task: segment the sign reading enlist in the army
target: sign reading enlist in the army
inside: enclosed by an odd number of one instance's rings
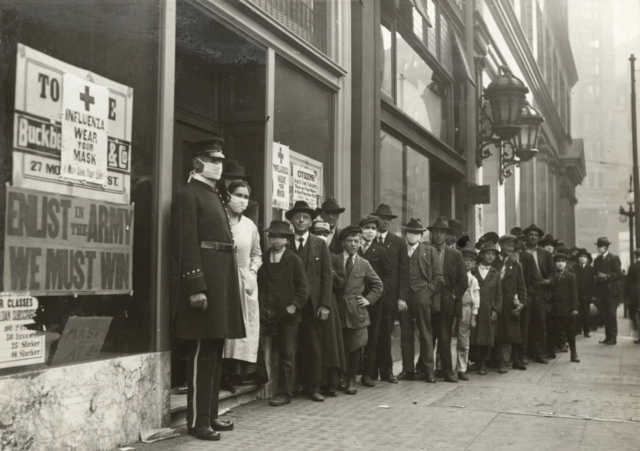
[[[13,182],[14,186],[56,193],[96,199],[125,204],[130,203],[130,186],[133,89],[77,67],[70,65],[18,43],[13,140]],[[63,103],[66,110],[71,110],[72,114],[63,114]],[[62,128],[71,129],[71,135],[66,135]],[[61,160],[70,166],[63,170]]]
[[[132,289],[132,251],[134,227],[134,210],[132,206],[11,187],[7,187],[3,285],[6,290],[28,292],[33,295],[88,294],[115,294],[130,293]]]
[[[45,336],[26,327],[34,323],[34,318],[38,305],[38,300],[32,296],[24,294],[0,293],[0,368],[4,368],[42,363],[45,359]]]

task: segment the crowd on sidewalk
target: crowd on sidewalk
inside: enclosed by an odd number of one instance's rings
[[[378,380],[387,383],[422,380],[428,383],[468,381],[470,372],[483,376],[493,367],[501,374],[511,369],[524,372],[531,361],[546,365],[559,352],[571,352],[571,362],[579,363],[575,337],[576,328],[588,337],[592,328],[590,308],[595,303],[604,321],[606,336],[602,344],[616,345],[616,308],[622,296],[620,259],[608,251],[610,243],[605,237],[598,239],[596,260],[587,249],[570,249],[535,225],[512,228],[508,234],[486,233],[474,245],[465,234],[460,220],[439,217],[427,227],[416,217],[402,226],[402,237],[389,232],[396,216],[389,205],[382,204],[355,224],[339,229],[336,224],[345,211],[333,197],[313,209],[304,201],[298,201],[284,215],[287,220],[274,220],[266,230],[269,249],[260,250],[260,231],[247,214],[251,189],[237,161],[223,166],[222,140],[216,139],[192,144],[194,172],[173,203],[174,258],[179,268],[182,293],[175,298],[175,337],[187,342],[188,432],[202,440],[220,440],[219,432],[232,429],[234,423],[217,419],[218,399],[221,382],[232,391],[234,382],[248,377],[265,384],[269,377],[264,358],[266,337],[271,336],[278,359],[277,390],[269,404],[278,407],[288,405],[295,396],[306,396],[318,403],[343,391],[346,395],[358,394],[357,374],[363,387],[374,387]],[[401,328],[402,372],[394,376],[391,337],[397,319]],[[452,337],[458,342],[452,356]],[[415,350],[416,331],[419,344]]]

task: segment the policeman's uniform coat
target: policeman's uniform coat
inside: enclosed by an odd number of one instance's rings
[[[194,179],[181,188],[174,201],[172,209],[172,254],[178,266],[179,282],[179,292],[174,300],[174,328],[176,338],[188,340],[195,339],[233,339],[246,337],[239,291],[239,284],[232,235],[225,205],[217,190],[205,183]],[[189,296],[203,292],[207,298],[208,308],[204,311],[190,306]],[[214,250],[210,247],[221,247]]]

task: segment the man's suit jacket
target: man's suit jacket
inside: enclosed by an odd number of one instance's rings
[[[426,242],[420,242],[414,252],[418,252],[419,259],[418,259],[422,277],[428,281],[427,287],[432,296],[437,293],[444,282],[444,278],[442,268],[435,248]],[[409,282],[409,276],[401,280],[400,294],[401,293],[400,299],[404,300],[408,299],[411,290]],[[405,244],[403,252],[407,257],[407,262],[409,261],[408,252],[408,245]],[[409,272],[409,264],[407,264],[407,272]]]
[[[346,283],[343,292],[342,300],[338,302],[338,306],[341,316],[344,320],[343,324],[350,329],[357,329],[368,326],[370,322],[368,310],[366,307],[358,307],[356,301],[356,296],[362,296],[366,298],[372,306],[375,304],[383,293],[383,284],[369,263],[363,258],[356,254],[353,267],[350,274],[346,277]],[[345,259],[343,254],[338,255],[339,260],[337,264],[342,268],[345,268]]]
[[[398,312],[398,305],[397,301],[401,296],[401,287],[408,287],[409,270],[409,258],[406,249],[407,249],[405,240],[398,236],[388,232],[381,246],[386,250],[389,259],[391,263],[391,267],[395,284],[394,289],[385,292],[382,299],[383,307],[392,312]]]
[[[627,276],[628,292],[630,298],[637,300],[640,296],[640,261],[631,264],[627,272]]]
[[[594,278],[596,274],[594,267],[590,264],[586,264],[584,268],[579,265],[573,268],[576,274],[577,280],[577,288],[579,300],[591,302],[591,298],[595,295],[594,290]]]
[[[333,234],[331,242],[329,244],[329,252],[333,254],[339,254],[343,251],[342,246],[339,240],[339,235],[341,231],[337,226],[334,230],[334,234]]]
[[[598,296],[603,297],[621,297],[622,293],[620,282],[622,277],[621,264],[619,257],[609,252],[604,259],[601,254],[597,256],[594,262],[595,277],[595,290]],[[597,277],[598,272],[606,274],[608,278],[604,281],[600,281]]]
[[[310,292],[310,298],[312,302],[312,306],[315,314],[321,305],[329,309],[333,285],[331,258],[326,242],[312,234],[310,232],[305,246],[308,246],[308,253],[307,258],[303,260]],[[290,249],[296,253],[296,244],[293,236],[290,240]]]
[[[390,261],[384,248],[372,241],[367,250],[363,255],[361,247],[358,251],[358,255],[362,257],[369,262],[371,266],[378,276],[382,281],[384,286],[381,300],[384,300],[385,296],[390,292],[397,292],[396,283]]]
[[[504,277],[501,277],[502,297],[503,310],[506,314],[515,308],[513,301],[516,294],[520,303],[527,305],[527,295],[526,284],[524,279],[522,267],[520,262],[510,259],[501,260],[498,257],[494,262],[493,266],[502,273],[502,268],[506,265]]]
[[[552,254],[540,246],[537,247],[537,253],[538,267],[541,279],[548,280],[555,272],[555,266]]]
[[[462,313],[461,299],[468,287],[468,280],[465,267],[462,256],[460,252],[446,245],[443,247],[444,255],[442,269],[444,278],[444,282],[440,287],[438,294],[440,296],[434,296],[434,305],[436,313],[440,311],[444,314],[448,314],[455,313],[456,317],[461,317]],[[459,308],[454,309],[454,303],[459,304]],[[438,251],[434,248],[436,251],[436,257],[438,258]]]
[[[518,253],[519,262],[522,268],[524,280],[527,291],[527,304],[521,300],[521,302],[526,305],[531,303],[535,290],[538,286],[541,280],[538,265],[536,265],[535,259],[531,253],[524,251]]]

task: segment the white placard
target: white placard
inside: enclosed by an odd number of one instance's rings
[[[324,175],[323,168],[323,163],[317,160],[308,157],[304,155],[289,149],[289,154],[290,168],[293,180],[294,174],[294,166],[301,168],[309,173],[318,174],[315,178],[315,195],[316,199],[314,203],[309,199],[302,199],[308,202],[310,206],[314,207],[320,205],[324,194],[323,189],[323,180]],[[299,199],[295,199],[296,195],[294,191],[294,181],[292,180],[290,186],[290,208],[293,207],[294,202]]]
[[[61,158],[61,173],[63,177],[104,185],[106,181],[107,165],[108,139],[107,131],[109,102],[108,89],[66,72],[63,76],[63,90],[61,132],[62,137]]]
[[[272,207],[277,209],[286,210],[289,208],[290,176],[289,147],[275,142],[273,146],[272,182],[273,186],[272,197]]]
[[[34,330],[27,329],[26,326],[33,324],[33,319],[38,306],[38,300],[30,295],[8,294],[0,293],[0,368],[4,368],[44,363],[45,357],[45,336]]]
[[[16,78],[13,151],[13,185],[23,188],[125,204],[130,204],[130,189],[133,89],[78,67],[63,62],[18,43]],[[100,143],[102,155],[96,157],[96,161],[106,161],[106,174],[103,181],[95,182],[87,178],[71,178],[61,169],[63,104],[66,96],[77,97],[81,112],[86,111],[79,92],[68,93],[63,79],[68,74],[78,77],[89,88],[88,95],[84,97],[92,115],[98,103],[105,104],[104,96],[96,96],[98,87],[107,92],[106,132],[107,144]],[[104,109],[98,117],[104,117]]]
[[[318,171],[312,168],[307,168],[293,163],[292,168],[293,198],[292,200],[294,203],[299,200],[305,201],[311,208],[315,209],[318,205],[319,188],[320,184],[319,175]]]

